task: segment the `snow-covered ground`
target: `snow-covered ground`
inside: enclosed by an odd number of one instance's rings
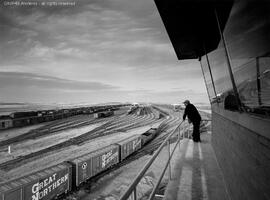
[[[211,114],[211,110],[207,109],[199,109],[199,111],[201,111]]]
[[[54,145],[58,144],[67,140],[88,132],[105,123],[99,123],[97,124],[85,126],[78,128],[71,129],[60,131],[52,135],[48,135],[48,136],[35,139],[27,140],[24,141],[20,143],[18,143],[11,145],[11,154],[7,154],[7,149],[1,149],[0,154],[0,163],[3,162],[7,161],[14,158],[15,157],[26,155]]]
[[[74,158],[78,157],[85,154],[96,150],[117,142],[121,140],[129,137],[136,134],[140,134],[143,133],[149,129],[150,127],[149,125],[138,128],[125,132],[120,132],[112,134],[107,136],[103,136],[89,141],[84,144],[80,145],[75,145],[69,146],[65,148],[60,151],[55,152],[51,152],[50,154],[23,165],[10,171],[5,174],[5,178],[8,179],[18,177],[23,175],[32,172],[40,170],[44,168],[44,166],[49,167],[58,163]]]
[[[102,200],[118,200],[135,178],[149,160],[151,157],[151,155],[146,155],[124,166],[123,166],[98,180],[96,183],[91,184],[90,188],[83,187],[77,192],[66,198],[66,200]],[[165,146],[157,158],[141,180],[137,187],[137,199],[140,199],[148,193],[149,195],[152,190],[163,170],[167,161],[168,157],[168,153],[167,146]],[[168,181],[168,170],[167,170],[160,185],[165,185]],[[172,144],[170,150],[172,151],[175,144]],[[172,159],[172,166],[174,162]],[[178,153],[177,150],[176,148],[176,153]]]
[[[50,122],[45,122],[47,123],[43,123],[29,126],[17,128],[14,128],[5,130],[1,130],[0,133],[0,141],[6,140],[12,138],[26,133],[30,131],[41,127],[49,123]]]
[[[151,157],[151,155],[146,155],[108,174],[101,178],[95,183],[93,182],[88,188],[85,186],[78,191],[66,198],[66,200],[118,200],[135,178]],[[168,156],[167,146],[165,146],[153,164],[148,171],[147,171],[137,187],[137,199],[145,199],[141,197],[143,197],[151,192],[159,177],[166,163]],[[166,186],[168,179],[168,169],[161,182],[160,186]],[[206,132],[211,129],[211,122],[207,123],[205,128]],[[171,166],[175,166],[176,159],[174,155],[171,161]],[[190,128],[188,124],[184,124],[183,131],[186,131]],[[179,154],[179,147],[177,147],[175,151],[175,155]],[[171,144],[170,153],[173,150],[175,143]],[[180,145],[182,145],[184,141],[180,141]]]

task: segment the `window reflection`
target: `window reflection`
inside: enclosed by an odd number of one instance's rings
[[[259,104],[258,100],[258,96],[256,70],[256,60],[252,60],[247,62],[247,63],[242,65],[237,68],[237,71],[233,71],[236,84],[239,94],[242,105],[246,107],[246,109],[249,108],[257,107]]]
[[[270,57],[262,57],[258,58],[259,73],[258,78],[260,82],[260,87],[261,87],[259,92],[260,92],[261,103],[260,106],[264,107],[268,107],[269,110],[270,108]]]
[[[229,75],[227,61],[226,59],[224,46],[222,42],[221,42],[216,50],[215,50],[208,54],[210,66],[211,68],[214,83],[217,94],[218,97],[217,97],[216,101],[224,101],[225,96],[227,95],[233,91],[232,83]]]
[[[202,69],[204,74],[205,82],[209,96],[210,100],[211,103],[214,98],[215,98],[215,94],[212,82],[210,73],[209,68],[207,63],[206,58],[204,55],[201,59],[201,61]]]
[[[270,2],[259,3],[255,1],[245,0],[239,0],[235,2],[225,29],[224,34],[228,51],[230,56],[233,74],[242,104],[246,111],[256,113],[269,115],[270,101],[270,61],[269,57],[270,47]]]

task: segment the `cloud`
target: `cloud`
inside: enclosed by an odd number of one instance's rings
[[[200,102],[207,103],[209,102],[208,98],[205,92],[204,91],[200,92],[197,92],[193,90],[173,90],[171,91],[152,92],[151,92],[145,95],[144,98],[149,99],[155,99],[155,102],[170,103],[180,103],[184,101],[182,100],[188,99],[192,102],[196,103]]]
[[[30,65],[34,60],[24,60],[25,56],[41,57],[44,56],[44,59],[49,58],[53,61],[60,58],[54,55],[56,50],[61,51],[56,47],[61,43],[66,43],[66,48],[73,49],[77,49],[72,51],[73,56],[60,53],[63,59],[69,56],[87,60],[97,60],[100,62],[114,62],[129,65],[134,65],[138,64],[138,67],[143,67],[151,63],[169,63],[167,57],[173,58],[174,53],[166,35],[161,33],[158,28],[163,27],[153,3],[142,1],[126,1],[120,0],[114,1],[78,1],[75,7],[56,8],[58,9],[45,7],[14,9],[3,10],[3,16],[5,16],[6,32],[6,36],[11,38],[5,41],[16,42],[17,45],[9,45],[9,49],[5,49],[6,55],[2,57],[12,60],[10,55],[16,53],[16,60]],[[32,44],[26,43],[30,39],[32,40]],[[15,28],[17,35],[13,32]],[[22,38],[16,41],[15,38]],[[156,18],[153,20],[154,14]],[[108,58],[104,61],[104,57]]]
[[[208,97],[204,90],[200,92],[190,89],[181,89],[175,88],[177,89],[167,90],[158,91],[156,90],[147,90],[143,89],[135,90],[124,90],[120,92],[123,93],[129,96],[133,101],[138,102],[143,102],[164,103],[182,103],[185,99],[189,99],[192,103],[209,103]]]
[[[27,59],[37,59],[41,60],[54,59],[61,57],[66,58],[66,57],[71,58],[76,58],[78,59],[86,57],[88,54],[88,53],[78,48],[70,47],[65,47],[64,41],[57,46],[55,47],[54,48],[43,45],[39,42],[35,41],[34,44],[34,46],[30,48],[30,50],[24,54],[24,58]]]
[[[74,91],[72,92],[79,91],[100,91],[113,90],[118,89],[117,87],[110,85],[102,83],[96,82],[86,82],[70,80],[53,77],[48,76],[44,76],[30,73],[8,72],[0,72],[0,88],[14,88],[18,90],[21,88],[33,88],[51,90],[59,90]]]
[[[193,87],[201,88],[202,82],[196,80],[201,74],[200,66],[192,61],[178,61],[156,8],[153,0],[90,0],[76,0],[76,6],[28,7],[10,7],[0,8],[0,24],[1,28],[0,39],[0,75],[1,93],[16,99],[16,95],[10,94],[11,89],[24,99],[34,96],[37,100],[54,99],[63,99],[67,93],[67,100],[76,101],[91,99],[91,101],[119,101],[123,100],[140,101],[147,97],[148,101],[176,98],[176,93],[156,93],[164,91],[171,91],[176,85],[186,89]]]

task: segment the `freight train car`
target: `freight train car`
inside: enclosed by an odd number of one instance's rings
[[[142,139],[142,145],[144,145],[152,140],[156,135],[158,131],[158,129],[154,128],[150,128],[150,129],[141,135]]]
[[[107,117],[114,115],[114,112],[112,111],[106,111],[104,112],[99,112],[94,114],[94,118],[98,118]]]
[[[11,114],[10,115],[11,118],[23,118],[34,117],[38,115],[38,112],[34,111],[30,111],[26,112],[15,112]]]
[[[29,117],[25,117],[27,118],[17,118],[12,120],[13,122],[13,127],[19,127],[26,126],[31,124],[31,118]]]
[[[121,161],[130,155],[138,150],[142,147],[141,136],[142,135],[134,135],[130,137],[116,143],[119,145],[120,159]]]
[[[84,155],[73,160],[68,161],[72,165],[73,179],[74,186],[78,186],[83,182],[105,170],[109,168],[118,163],[119,163],[119,146],[117,145],[111,145],[106,147]]]
[[[0,116],[0,130],[3,129],[5,129],[13,127],[13,123],[12,119],[8,116]]]
[[[15,112],[10,114],[10,118],[12,118],[13,127],[17,127],[26,126],[31,124],[38,123],[38,119],[37,121],[38,116],[38,112],[34,111],[30,111],[28,112]]]
[[[71,176],[72,176],[71,165],[67,163],[62,163],[40,171],[9,182],[0,185],[0,200],[41,200],[39,199],[46,200],[50,200],[58,196],[71,190],[71,186],[72,182]]]
[[[117,164],[141,148],[145,144],[156,136],[158,128],[152,128],[141,135],[140,134],[132,136],[116,143],[89,153],[74,159],[31,174],[23,177],[0,184],[0,200],[51,200],[60,195],[72,190],[72,189],[77,187],[82,183],[113,166]]]

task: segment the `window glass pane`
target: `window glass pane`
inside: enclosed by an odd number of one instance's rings
[[[260,84],[260,94],[261,102],[260,106],[261,106],[267,110],[268,107],[268,113],[269,115],[270,101],[270,57],[261,57],[259,58],[258,59],[259,73],[258,77]]]
[[[208,65],[206,59],[206,58],[204,55],[201,59],[201,63],[203,72],[204,74],[205,82],[209,96],[211,104],[215,98],[215,95],[213,85],[211,79],[211,77]]]
[[[269,63],[270,47],[270,2],[266,1],[236,0],[225,28],[224,35],[230,56],[234,77],[241,101],[247,111],[263,114],[269,114],[270,102],[270,67]]]
[[[258,102],[258,98],[257,81],[256,83],[257,77],[256,64],[256,60],[252,59],[254,60],[248,60],[246,64],[240,65],[237,69],[237,71],[233,71],[236,84],[241,102],[246,108],[249,108],[256,107],[260,104]]]
[[[218,96],[222,99],[219,100],[224,100],[224,98],[228,93],[232,93],[233,89],[231,81],[229,74],[227,62],[225,52],[224,46],[222,42],[221,42],[216,50],[215,50],[208,54],[210,65],[213,77],[215,87],[217,95]]]

